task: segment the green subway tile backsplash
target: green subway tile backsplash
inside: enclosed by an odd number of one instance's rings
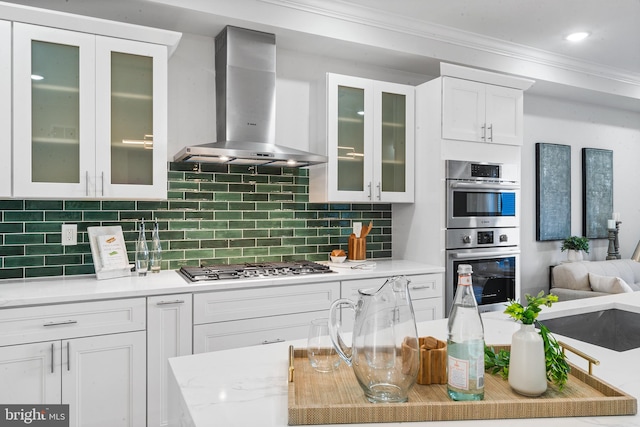
[[[94,273],[86,227],[121,225],[131,262],[134,258],[132,251],[137,235],[137,219],[158,220],[163,248],[163,269],[176,269],[183,265],[222,263],[282,261],[304,259],[315,261],[326,260],[330,251],[336,248],[347,249],[347,241],[354,221],[373,222],[373,228],[367,240],[367,258],[391,258],[391,204],[309,203],[308,189],[309,181],[307,169],[235,166],[207,164],[170,163],[168,175],[168,201],[0,200],[0,279],[90,274]],[[78,246],[60,246],[62,223],[76,223],[78,227]],[[151,238],[151,227],[147,227],[147,240]]]

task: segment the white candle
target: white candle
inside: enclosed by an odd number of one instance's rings
[[[616,221],[613,219],[609,219],[608,222],[608,229],[615,229],[616,227]]]

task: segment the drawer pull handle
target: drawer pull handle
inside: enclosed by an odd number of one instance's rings
[[[51,326],[55,326],[68,325],[76,324],[79,322],[76,320],[65,320],[67,321],[53,322],[49,322],[44,324],[45,327]]]
[[[170,301],[161,301],[156,303],[156,305],[160,306],[164,305],[179,304],[183,304],[186,302],[183,300],[174,300]]]
[[[434,286],[430,285],[424,284],[426,285],[420,285],[410,286],[410,289],[414,290],[421,289],[432,289],[433,287]]]
[[[67,341],[67,370],[70,371],[70,343],[71,342]]]
[[[283,342],[286,340],[278,338],[274,340],[265,340],[260,344],[264,345]]]
[[[51,346],[51,373],[54,373],[54,343],[52,343]]]

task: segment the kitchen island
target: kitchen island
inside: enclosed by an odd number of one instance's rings
[[[169,359],[173,376],[174,410],[182,426],[246,426],[279,427],[287,425],[287,385],[288,347],[306,348],[305,339],[259,347],[249,347]],[[637,364],[640,359],[640,348],[619,352],[558,335],[556,337],[600,361],[600,365],[594,367],[593,375],[635,397],[640,398],[640,369]],[[622,294],[558,303],[550,308],[545,308],[540,316],[540,320],[612,308],[640,313],[640,292],[630,294]],[[640,426],[640,415],[628,416],[582,417],[555,419],[517,419],[518,426],[562,425],[566,427],[593,426]],[[509,344],[511,335],[520,326],[499,312],[483,313],[487,344]],[[431,335],[443,339],[446,335],[446,319],[418,323],[418,333],[422,336]],[[509,426],[514,424],[514,419],[500,420],[448,421],[435,423],[445,426]],[[569,352],[569,361],[586,369],[586,362]],[[364,426],[370,424],[348,424],[352,426]],[[401,423],[388,423],[394,427]],[[427,424],[418,422],[414,425]]]

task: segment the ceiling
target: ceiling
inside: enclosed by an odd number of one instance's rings
[[[402,0],[398,1],[378,0],[347,0],[365,9],[374,9],[388,15],[395,15],[410,20],[422,21],[540,50],[578,59],[584,61],[633,73],[640,73],[640,0],[451,0]],[[590,37],[578,44],[564,40],[565,35],[577,31],[586,31],[591,33]]]
[[[508,56],[510,52],[530,58],[543,58],[546,64],[568,64],[575,69],[584,70],[591,76],[606,75],[609,79],[630,84],[634,95],[622,100],[595,92],[587,95],[604,103],[640,111],[640,61],[640,0],[345,0],[51,0],[13,0],[9,2],[214,37],[226,25],[249,25],[253,28],[273,31],[277,34],[279,47],[370,62],[376,65],[389,65],[403,71],[439,75],[439,59],[395,50],[341,40],[344,32],[332,37],[333,28],[320,31],[286,28],[276,25],[260,25],[259,9],[269,6],[277,11],[271,22],[284,22],[288,13],[297,9],[311,15],[336,18],[336,35],[342,28],[339,24],[346,23],[364,32],[376,30],[380,34],[399,34],[427,41],[431,39],[480,47],[485,52],[492,50]],[[579,43],[570,43],[563,37],[574,31],[588,31],[592,36]],[[533,89],[547,95],[558,91],[557,85],[545,86],[539,80]],[[562,95],[579,98],[585,93],[566,86]]]

